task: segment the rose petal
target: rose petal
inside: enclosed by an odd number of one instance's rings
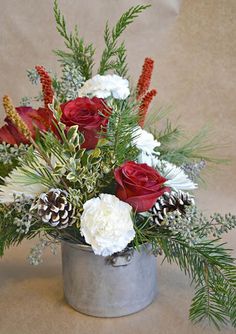
[[[152,208],[155,203],[159,197],[163,195],[165,191],[166,192],[170,190],[169,189],[168,187],[164,187],[160,189],[160,191],[155,193],[143,195],[144,196],[135,196],[127,198],[125,202],[129,203],[134,209],[137,212],[143,212],[147,211]],[[122,200],[124,200],[119,197],[119,192],[115,195]]]
[[[85,141],[82,146],[83,148],[88,149],[92,149],[96,147],[99,138],[98,133],[107,126],[108,121],[108,117],[111,111],[106,104],[104,100],[94,97],[91,99],[87,97],[81,97],[67,102],[61,105],[62,115],[61,120],[66,126],[78,125],[79,131],[84,134]]]
[[[5,142],[12,145],[17,144],[18,144],[17,139],[13,136],[9,130],[9,125],[5,125],[1,128],[0,129],[0,142]]]
[[[162,176],[154,169],[145,164],[139,164],[133,161],[128,161],[123,164],[118,168],[115,169],[114,174],[115,179],[117,183],[116,191],[116,195],[119,199],[124,201],[128,203],[138,212],[148,211],[152,207],[156,201],[165,191],[169,191],[169,188],[163,186],[166,179]]]

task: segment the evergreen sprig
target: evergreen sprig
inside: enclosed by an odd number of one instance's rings
[[[106,131],[102,135],[103,139],[101,141],[101,150],[110,152],[113,157],[113,167],[120,166],[124,162],[130,160],[136,160],[138,153],[139,153],[136,147],[133,143],[133,139],[135,138],[135,129],[137,126],[138,117],[135,104],[125,101],[119,101],[115,100],[111,105],[112,111],[109,117],[109,122]]]
[[[156,127],[159,126],[160,121],[164,119],[167,119],[168,115],[173,111],[173,109],[171,105],[166,105],[168,106],[156,106],[155,108],[155,112],[149,113],[146,116],[145,123],[145,127],[147,130],[148,131],[152,133],[154,130],[155,132]]]
[[[195,205],[190,206],[185,208],[185,215],[174,215],[173,219],[173,212],[167,215],[160,228],[160,231],[167,228],[167,229],[171,230],[173,234],[180,234],[184,238],[187,243],[193,244],[197,243],[204,238],[209,237],[220,238],[222,235],[227,233],[236,227],[236,216],[230,213],[223,215],[219,213],[215,213],[208,218],[203,213],[199,211]]]
[[[89,79],[92,75],[92,70],[94,63],[93,58],[95,50],[92,44],[85,45],[83,38],[79,37],[78,27],[75,26],[74,32],[68,33],[65,18],[61,12],[58,5],[58,1],[54,0],[54,14],[56,22],[56,26],[59,33],[64,38],[66,47],[70,50],[70,52],[66,52],[59,50],[54,51],[59,58],[63,65],[70,65],[74,64],[79,70],[81,75],[85,80]]]
[[[19,146],[15,145],[11,145],[4,142],[0,144],[0,185],[2,182],[1,178],[3,178],[7,176],[13,169],[17,167],[19,163],[18,158],[23,157],[26,153],[28,149],[28,145],[20,144]]]
[[[151,131],[154,132],[156,139],[161,143],[164,148],[160,148],[163,150],[162,154],[165,154],[166,150],[168,150],[169,145],[171,145],[177,141],[183,136],[183,131],[177,126],[173,126],[170,120],[167,119],[165,128],[164,129],[157,132],[157,130]]]
[[[195,294],[190,309],[190,319],[194,322],[198,322],[202,320],[207,319],[215,325],[219,329],[221,325],[230,322],[236,328],[236,273],[235,260],[230,254],[231,250],[224,248],[225,244],[220,244],[219,239],[211,240],[203,239],[191,245],[181,234],[176,234],[167,229],[161,229],[149,224],[147,220],[136,226],[136,236],[134,242],[136,249],[142,243],[148,242],[152,244],[154,250],[161,249],[164,254],[164,259],[171,263],[176,263],[181,270],[190,277],[195,285]]]
[[[132,7],[126,12],[120,18],[115,26],[112,30],[109,28],[108,21],[106,24],[104,34],[105,48],[102,54],[99,68],[98,73],[102,75],[106,73],[107,71],[111,70],[115,70],[118,75],[125,76],[127,75],[126,52],[125,46],[123,42],[118,46],[118,40],[121,35],[128,25],[132,23],[139,14],[151,5],[138,5],[133,7]]]
[[[192,278],[196,286],[196,292],[190,308],[190,319],[195,322],[207,319],[212,322],[218,328],[223,324],[230,320],[233,326],[236,326],[236,273],[235,260],[230,255],[228,250],[224,248],[224,244],[217,244],[218,240],[208,241],[202,241],[197,244],[190,246],[179,236],[174,237],[172,236],[166,238],[163,234],[159,241],[162,249],[168,262],[174,262],[186,273]]]
[[[19,245],[24,239],[31,239],[42,232],[44,233],[48,231],[48,232],[53,229],[48,226],[43,226],[41,222],[38,218],[28,213],[31,207],[32,202],[23,198],[15,198],[14,202],[10,204],[0,204],[0,257],[4,255],[5,250],[10,247],[15,245]],[[23,226],[24,222],[27,223],[27,226]],[[26,217],[29,221],[24,221]],[[18,222],[22,222],[20,227]]]
[[[209,132],[207,127],[203,127],[199,132],[190,139],[185,135],[184,131],[177,126],[173,126],[170,120],[168,120],[164,129],[160,131],[156,129],[151,129],[152,134],[154,135],[155,139],[162,143],[158,150],[160,152],[162,159],[170,162],[179,166],[186,163],[204,160],[208,162],[217,163],[225,163],[228,161],[225,159],[217,159],[212,157],[211,152],[215,150],[215,145],[211,143],[207,140]]]

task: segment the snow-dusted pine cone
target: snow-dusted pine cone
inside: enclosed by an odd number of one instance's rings
[[[39,198],[37,208],[38,206],[38,213],[44,223],[47,223],[53,227],[57,227],[59,229],[65,228],[72,225],[75,221],[74,215],[75,211],[72,206],[67,200],[67,192],[60,189],[52,189],[46,193],[42,193]]]
[[[180,215],[184,215],[186,212],[186,206],[194,205],[194,201],[193,196],[192,196],[188,193],[183,192],[180,190],[176,192],[172,191],[173,192],[166,192],[159,198],[150,211],[151,212],[153,216],[153,220],[157,225],[161,225],[164,221],[168,214],[172,212],[179,216]]]

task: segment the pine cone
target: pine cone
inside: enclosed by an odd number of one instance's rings
[[[38,213],[44,223],[47,223],[53,227],[57,227],[58,229],[62,229],[72,225],[75,221],[74,215],[75,211],[71,204],[67,200],[67,192],[59,189],[52,189],[47,193],[42,193],[39,198],[38,203]]]
[[[170,192],[166,192],[159,198],[150,211],[152,213],[153,217],[153,222],[154,222],[158,225],[162,225],[162,224],[169,213],[173,212],[176,216],[185,215],[186,213],[186,206],[194,205],[194,201],[193,196],[192,196],[188,193],[183,192],[179,190],[180,191],[174,192],[175,191]]]

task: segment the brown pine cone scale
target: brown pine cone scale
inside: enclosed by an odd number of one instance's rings
[[[185,215],[186,213],[186,207],[194,204],[194,200],[192,196],[188,193],[183,192],[179,190],[180,191],[165,192],[157,201],[151,209],[150,211],[152,215],[152,220],[155,224],[159,225],[163,224],[167,216],[170,212],[172,212],[177,216]]]
[[[72,225],[75,221],[74,215],[75,213],[71,203],[68,202],[67,197],[68,196],[66,191],[59,189],[52,189],[47,193],[42,193],[39,198],[38,203],[38,214],[41,218],[43,222],[48,224],[59,229],[65,228]]]

